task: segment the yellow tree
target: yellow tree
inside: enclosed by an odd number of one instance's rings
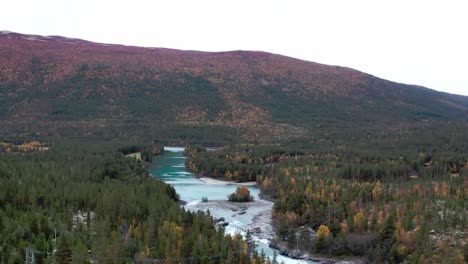
[[[319,239],[322,238],[323,238],[323,239],[328,237],[330,233],[330,232],[329,228],[325,225],[320,225],[320,226],[317,232],[317,236]]]
[[[328,236],[330,235],[330,231],[328,227],[325,225],[321,225],[318,230],[317,233],[317,241],[316,246],[319,251],[321,251],[325,250]]]
[[[442,196],[446,198],[448,195],[450,191],[450,188],[445,181],[442,184],[441,188],[442,194]]]
[[[309,182],[304,193],[304,194],[309,202],[312,200],[313,194],[313,187],[312,182]]]
[[[356,213],[353,218],[355,229],[359,232],[363,232],[364,230],[364,214],[361,210],[360,212]]]
[[[372,196],[374,201],[377,201],[379,196],[381,195],[382,191],[382,189],[380,181],[377,181],[377,182],[374,187],[372,191]]]
[[[349,233],[349,227],[347,223],[346,219],[344,219],[343,222],[340,223],[341,227],[341,230],[343,234],[345,234]]]
[[[435,183],[434,188],[434,192],[436,196],[439,196],[440,190],[439,184],[437,183]]]

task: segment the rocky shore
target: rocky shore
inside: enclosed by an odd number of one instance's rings
[[[332,258],[320,257],[316,255],[312,255],[308,253],[305,253],[295,249],[289,249],[286,241],[281,241],[273,240],[269,245],[269,247],[278,250],[279,254],[293,259],[302,260],[307,260],[315,262],[313,263],[328,264],[363,264],[366,262],[362,258],[356,257],[352,257],[340,259]]]
[[[215,185],[229,185],[246,186],[256,186],[256,182],[248,182],[236,183],[238,182],[220,180],[206,177],[197,178],[205,183]]]

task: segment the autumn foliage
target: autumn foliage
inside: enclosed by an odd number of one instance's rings
[[[429,131],[428,124],[434,127],[463,126],[467,122],[460,124],[468,112],[468,99],[384,80],[349,68],[325,65],[259,51],[205,52],[111,45],[55,36],[44,37],[10,33],[0,34],[0,117],[2,121],[0,132],[29,133],[44,135],[86,135],[99,132],[112,136],[128,136],[144,130],[175,140],[206,142],[213,139],[212,135],[201,137],[205,134],[216,134],[216,142],[283,142],[292,140],[313,139],[316,143],[327,142],[337,146],[348,142],[349,134],[366,135],[371,133],[376,136],[360,139],[366,142],[381,142],[385,140],[391,146],[393,140],[403,140],[408,130]],[[345,139],[338,144],[334,141],[338,138]]]
[[[228,196],[229,201],[238,202],[248,202],[253,201],[254,197],[250,195],[250,192],[247,187],[243,186],[241,186],[236,189],[236,192],[235,192]]]
[[[204,174],[218,177],[235,175],[239,180],[251,172],[255,172],[257,183],[262,192],[275,200],[273,214],[279,238],[288,238],[290,249],[298,248],[311,253],[325,253],[335,255],[361,255],[373,263],[394,262],[422,258],[439,258],[444,251],[435,252],[431,249],[442,243],[442,248],[456,254],[463,249],[463,244],[467,237],[466,228],[466,220],[468,216],[464,207],[464,198],[468,192],[468,183],[465,172],[467,158],[448,155],[431,156],[432,164],[425,166],[428,155],[422,154],[393,157],[389,156],[367,156],[363,154],[337,153],[317,153],[312,150],[290,152],[288,148],[280,149],[276,146],[230,146],[213,152],[201,153],[191,158],[187,163],[191,168]],[[455,177],[452,172],[454,165],[462,173]],[[301,243],[293,243],[299,232]],[[315,236],[310,236],[310,229],[317,231]],[[251,170],[242,170],[243,166],[250,166]],[[436,234],[429,236],[432,229],[436,230]],[[446,247],[450,243],[454,244],[454,248]],[[418,174],[418,179],[408,176]]]

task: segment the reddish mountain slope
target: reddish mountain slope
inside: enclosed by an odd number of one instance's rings
[[[92,130],[96,122],[103,126],[135,120],[151,120],[170,125],[175,121],[186,125],[209,126],[223,126],[241,130],[244,137],[251,139],[259,138],[261,133],[283,137],[287,134],[301,136],[308,134],[312,127],[341,123],[348,126],[371,122],[379,124],[458,120],[465,122],[468,111],[468,97],[445,94],[424,88],[386,81],[352,69],[319,64],[263,52],[236,51],[215,53],[102,44],[56,36],[49,37],[2,32],[0,38],[0,118],[12,126],[39,120],[44,124],[62,127],[84,122]],[[34,126],[36,130],[45,129]]]

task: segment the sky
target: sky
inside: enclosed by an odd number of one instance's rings
[[[44,35],[60,35],[98,42],[140,46],[210,51],[245,50],[258,50],[280,54],[310,61],[353,68],[392,81],[420,85],[445,92],[468,95],[468,2],[464,0],[423,0],[390,1],[378,0],[323,0],[319,1],[311,0],[237,0],[233,1],[215,0],[37,0],[4,0],[1,4],[0,29],[22,33]]]

